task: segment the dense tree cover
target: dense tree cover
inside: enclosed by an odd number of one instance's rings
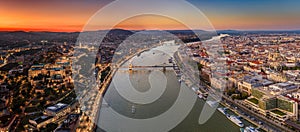
[[[237,94],[234,94],[230,97],[233,99],[243,100],[248,98],[249,97],[247,93],[245,92],[241,92]]]
[[[101,72],[101,76],[100,80],[102,83],[107,76],[111,70],[110,66],[109,68],[108,66],[106,69]]]
[[[50,123],[46,125],[46,127],[41,129],[40,131],[43,132],[50,132],[55,130],[58,126],[58,124],[54,123]]]

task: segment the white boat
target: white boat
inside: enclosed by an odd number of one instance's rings
[[[203,98],[202,94],[199,94],[198,96],[201,100]]]
[[[134,114],[136,110],[135,106],[132,106],[131,112],[133,113],[131,114]]]
[[[197,94],[201,94],[203,93],[199,90],[197,90],[196,92]]]
[[[209,101],[211,100],[205,102],[211,107],[215,107],[219,104],[218,103],[217,101]]]
[[[192,88],[195,93],[197,90],[197,88],[193,87]]]
[[[107,103],[103,103],[102,106],[105,107],[109,107],[111,106]]]
[[[182,74],[181,73],[179,69],[174,69],[174,71],[177,77],[181,77]]]
[[[217,108],[219,112],[220,111],[222,114],[226,115],[227,113],[226,112],[227,108]]]
[[[244,128],[240,128],[240,132],[244,132]]]
[[[183,81],[180,79],[177,81],[180,83]]]
[[[242,123],[243,122],[239,120],[236,116],[232,115],[226,117],[228,118],[228,119],[240,127],[243,127],[245,125]]]
[[[251,126],[247,126],[244,130],[243,132],[258,132],[260,131],[255,128]]]

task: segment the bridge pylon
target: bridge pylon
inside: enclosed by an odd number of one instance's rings
[[[129,71],[132,71],[133,67],[133,66],[130,62],[129,67]]]

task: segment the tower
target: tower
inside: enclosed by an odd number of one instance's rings
[[[131,62],[129,65],[129,71],[132,71],[133,66]]]

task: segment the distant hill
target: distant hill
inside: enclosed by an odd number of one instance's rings
[[[8,45],[17,43],[22,42],[28,42],[26,41],[35,42],[39,42],[42,40],[47,40],[50,42],[68,42],[75,43],[80,33],[81,32],[33,32],[15,31],[4,31],[0,32],[0,46],[8,46]],[[108,35],[114,36],[121,35],[130,35],[134,33],[132,32],[127,30],[119,29],[113,29],[108,32]],[[98,31],[95,31],[83,32],[83,34],[96,33],[104,33],[103,29]]]
[[[112,34],[119,35],[117,34],[129,35],[133,34],[133,32],[129,30],[119,29],[113,29],[108,32]]]
[[[233,30],[218,30],[217,33],[220,34],[226,34],[235,35],[250,34],[300,34],[300,30],[290,30],[284,31],[268,30],[270,31],[266,30],[265,31],[261,30],[253,30],[249,31]]]
[[[19,31],[16,31],[12,32],[0,32],[0,41],[23,41],[27,40],[35,42],[34,41],[48,40],[51,41],[67,41],[76,39],[79,33],[77,32],[68,33],[62,32],[29,32]]]
[[[46,32],[48,31],[40,32],[34,32],[14,31],[4,31],[0,32],[0,47],[10,46],[11,45],[15,44],[22,45],[23,43],[34,42],[39,42],[42,40],[47,40],[50,42],[68,42],[75,43],[80,33],[81,32]],[[117,29],[114,29],[110,30],[105,30],[91,31],[83,32],[80,34],[86,35],[88,39],[91,38],[90,40],[92,40],[96,39],[94,33],[97,33],[97,35],[104,35],[104,33],[108,33],[106,34],[112,37],[112,38],[120,36],[129,36],[137,32],[142,31],[146,31],[143,33],[153,34],[161,32],[162,31],[156,30],[135,30],[129,31],[131,30]],[[218,30],[217,33],[220,34],[240,35],[247,34],[279,34],[277,33],[284,34],[300,34],[300,30],[288,31],[249,31],[229,30]],[[199,35],[200,35],[200,39],[203,40],[208,39],[215,35],[215,34],[216,33],[202,30],[164,30],[167,32],[171,33],[175,35],[195,35],[195,33]]]

